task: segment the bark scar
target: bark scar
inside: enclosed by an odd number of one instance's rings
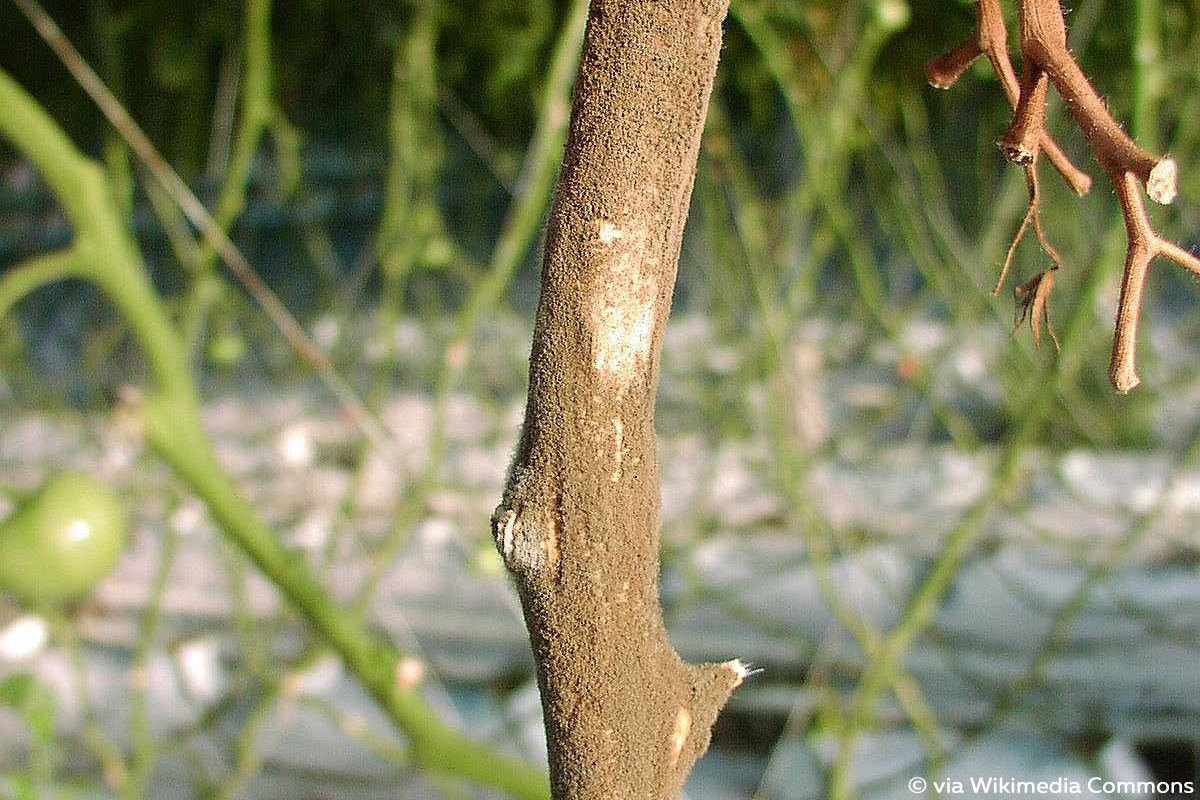
[[[559,537],[560,527],[558,509],[541,514],[525,509],[500,506],[493,516],[492,531],[494,542],[508,569],[520,577],[527,578],[544,570],[556,575],[560,558]]]
[[[496,544],[502,556],[506,563],[510,560],[513,547],[513,530],[518,516],[516,511],[508,510],[503,515],[499,521],[497,527]]]

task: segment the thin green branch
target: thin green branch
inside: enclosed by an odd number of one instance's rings
[[[216,205],[214,217],[218,225],[226,231],[244,210],[251,169],[263,137],[271,124],[273,115],[270,28],[272,5],[271,0],[245,0],[244,60],[241,78],[240,117],[230,159]],[[206,253],[205,266],[210,266],[218,254],[210,248]]]
[[[326,354],[315,344],[192,191],[167,162],[36,0],[13,0],[130,147],[223,260],[290,345],[334,395],[355,424],[385,452],[396,453],[390,434],[334,367]],[[100,205],[70,188],[71,177],[86,172],[90,190],[109,191],[99,168],[76,151],[48,117],[38,109],[36,114],[14,114],[0,121],[0,131],[6,134],[40,169],[73,220],[90,217]],[[28,127],[4,125],[15,118],[27,118]],[[45,143],[41,142],[40,133],[49,134]],[[15,87],[10,78],[3,81]]]
[[[784,95],[797,138],[804,144],[806,167],[805,179],[799,188],[794,211],[803,221],[820,208],[826,223],[846,252],[861,302],[893,341],[899,337],[899,325],[873,257],[846,208],[844,192],[849,168],[848,132],[855,119],[856,98],[864,91],[868,72],[882,46],[896,29],[894,24],[875,16],[865,27],[851,62],[843,73],[836,77],[830,110],[821,117],[828,120],[833,132],[824,125],[816,126],[813,113],[804,108],[800,79],[786,54],[786,48],[758,6],[752,2],[735,4],[731,11],[755,44]],[[926,398],[933,413],[955,441],[966,449],[974,449],[978,439],[970,422],[961,412],[937,397],[928,374],[921,372],[911,382]]]
[[[389,117],[390,154],[383,213],[378,234],[377,245],[384,283],[381,305],[385,318],[390,319],[401,310],[408,276],[429,256],[428,248],[442,232],[442,222],[438,209],[436,191],[442,160],[442,144],[438,130],[437,107],[438,102],[436,49],[438,30],[436,9],[430,2],[418,2],[409,29],[398,37],[393,67]]]
[[[270,22],[272,5],[270,0],[247,0],[244,9],[243,69],[240,78],[240,114],[231,152],[213,214],[215,223],[226,236],[244,210],[252,166],[272,119]],[[215,244],[206,240],[201,245],[197,268],[185,303],[184,336],[190,352],[194,352],[200,345],[208,315],[224,293],[224,280],[214,272],[218,254]]]
[[[6,316],[18,302],[33,292],[49,284],[73,277],[80,277],[87,273],[91,266],[87,255],[75,246],[68,249],[35,257],[0,273],[0,318]]]
[[[149,202],[150,208],[166,237],[168,243],[179,264],[188,272],[194,272],[199,269],[200,257],[200,248],[192,235],[185,217],[166,191],[157,181],[139,169],[139,181]]]
[[[437,383],[438,404],[441,409],[463,374],[471,357],[470,348],[472,339],[482,319],[503,297],[524,257],[535,238],[550,198],[553,184],[560,163],[569,120],[570,93],[580,56],[589,3],[585,0],[574,0],[556,44],[550,67],[538,120],[500,237],[494,249],[486,276],[468,299],[460,312],[454,336],[446,349],[444,361]]]
[[[345,734],[348,738],[361,744],[378,757],[402,767],[410,767],[412,760],[410,752],[387,737],[373,730],[367,723],[318,695],[305,695],[296,699],[298,703],[315,710]]]
[[[865,667],[850,703],[850,709],[839,737],[839,749],[830,775],[828,796],[833,800],[848,800],[855,795],[852,763],[855,746],[864,728],[870,724],[875,705],[917,638],[926,631],[936,612],[939,603],[973,547],[983,524],[1020,480],[1023,453],[1053,409],[1062,373],[1049,366],[1042,373],[1017,419],[1018,424],[1004,445],[988,491],[968,510],[943,541],[940,551],[924,580],[910,599],[901,618]],[[1080,290],[1062,339],[1059,369],[1063,371],[1085,342],[1091,324],[1095,297],[1116,266],[1110,259],[1097,265],[1089,274]]]
[[[284,676],[278,676],[270,683],[240,724],[233,746],[234,766],[213,793],[210,800],[233,800],[242,795],[247,785],[262,769],[261,745],[263,737],[270,729],[269,722],[284,691]]]
[[[241,551],[225,542],[218,545],[232,605],[232,620],[241,648],[241,665],[251,675],[257,675],[263,672],[269,662],[266,648],[262,640],[263,632],[257,623],[250,605],[247,582],[248,576],[248,567]]]
[[[90,0],[89,9],[93,28],[97,34],[96,41],[101,71],[117,96],[124,95],[124,76],[120,37],[109,0]],[[133,209],[134,179],[132,165],[127,147],[116,132],[111,130],[106,133],[103,152],[104,159],[113,187],[113,194],[123,219],[132,221]]]
[[[87,672],[82,647],[71,620],[62,609],[54,607],[44,607],[38,610],[47,620],[52,637],[66,653],[77,704],[81,709],[81,732],[83,741],[100,763],[103,780],[106,787],[114,791],[123,791],[129,779],[128,766],[119,748],[100,724],[88,688]]]
[[[159,751],[158,742],[151,729],[148,687],[150,659],[156,647],[161,619],[162,603],[177,550],[178,536],[170,526],[165,527],[160,547],[159,562],[152,584],[147,607],[142,617],[133,664],[131,668],[134,677],[131,695],[131,707],[129,727],[132,750],[128,777],[122,794],[127,800],[137,800],[145,796],[145,790],[151,778]]]
[[[409,739],[416,759],[427,770],[451,774],[531,800],[545,800],[549,787],[541,771],[469,738],[442,722],[416,691],[397,682],[398,652],[332,599],[302,556],[290,552],[247,502],[224,471],[200,422],[198,393],[187,365],[185,350],[149,280],[139,254],[112,207],[104,172],[81,155],[37,103],[5,73],[0,72],[0,134],[6,135],[31,159],[61,200],[77,234],[76,247],[88,249],[99,267],[87,275],[110,298],[126,321],[144,351],[152,381],[141,407],[148,443],[205,504],[223,532],[260,568],[312,627],[341,656],[346,665]]]
[[[788,336],[782,325],[784,314],[762,271],[772,260],[765,241],[765,228],[758,202],[750,190],[743,165],[734,155],[723,106],[717,98],[710,103],[708,137],[713,163],[732,189],[734,202],[721,202],[732,219],[737,238],[745,250],[743,261],[751,277],[759,312],[770,343],[772,365],[783,377],[784,391],[774,393],[776,402],[768,404],[768,423],[772,429],[767,437],[781,473],[778,484],[797,520],[797,528],[803,532],[819,590],[834,616],[848,631],[868,658],[880,648],[882,635],[844,602],[832,578],[832,532],[814,508],[804,489],[808,464],[796,446],[794,426],[780,419],[775,410],[788,408],[803,394],[787,346]],[[914,727],[930,746],[930,761],[937,761],[940,755],[934,744],[937,740],[937,722],[915,681],[902,670],[897,670],[892,683],[895,692]]]
[[[474,113],[450,87],[441,82],[438,87],[438,98],[441,110],[447,122],[453,128],[501,186],[511,195],[515,190],[518,166],[516,158],[508,151],[502,148]]]
[[[1042,640],[1022,678],[1005,686],[993,704],[990,716],[998,719],[1011,710],[1020,693],[1031,690],[1044,680],[1051,660],[1062,647],[1071,624],[1084,609],[1093,592],[1153,529],[1152,525],[1161,518],[1166,510],[1166,502],[1172,492],[1188,482],[1188,472],[1200,459],[1200,433],[1193,435],[1190,443],[1176,463],[1171,474],[1164,482],[1149,510],[1134,520],[1128,532],[1113,544],[1104,554],[1102,558],[1090,567],[1084,577],[1065,600],[1055,609],[1048,632]]]
[[[1132,136],[1149,151],[1158,153],[1158,109],[1165,87],[1166,77],[1162,59],[1161,36],[1160,31],[1163,21],[1161,0],[1134,0],[1135,19],[1133,57],[1134,74],[1133,95]]]

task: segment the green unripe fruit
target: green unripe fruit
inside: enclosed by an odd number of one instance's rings
[[[107,486],[84,474],[65,471],[53,476],[0,524],[0,586],[31,602],[60,602],[75,599],[89,592],[114,568],[126,544],[128,532],[127,514],[114,493]]]

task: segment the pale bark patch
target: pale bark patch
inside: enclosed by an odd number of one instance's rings
[[[547,526],[546,535],[540,544],[544,554],[544,563],[547,569],[553,572],[557,569],[560,554],[559,549],[559,536],[557,518],[551,517]]]
[[[596,278],[599,285],[591,297],[595,297],[591,316],[592,328],[592,355],[595,369],[622,387],[629,384],[644,367],[649,358],[659,290],[657,274],[660,270],[655,256],[647,250],[645,230],[621,228],[608,221],[599,221],[597,238],[604,250],[602,263]]]
[[[670,740],[671,764],[672,770],[676,766],[691,729],[692,723],[692,716],[689,710],[681,706],[676,714]]]
[[[623,236],[623,231],[609,220],[598,220],[598,237],[600,242],[606,246],[610,245],[615,241]]]
[[[747,664],[739,659],[733,659],[723,664],[727,669],[733,673],[735,682],[732,687],[740,686],[743,681],[752,674],[761,670],[754,670]]]
[[[621,590],[616,593],[613,598],[613,602],[618,605],[626,603],[628,600],[628,594],[630,587],[630,581],[623,581]]]
[[[497,537],[497,543],[500,547],[501,554],[506,563],[510,560],[513,549],[513,533],[517,515],[515,511],[510,510],[505,512],[498,524],[499,534]]]

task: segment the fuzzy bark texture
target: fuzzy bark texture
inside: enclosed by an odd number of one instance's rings
[[[517,584],[537,664],[548,741],[552,795],[557,800],[658,800],[677,796],[694,762],[707,749],[712,722],[746,672],[739,662],[695,666],[684,664],[670,645],[662,621],[658,589],[659,485],[655,452],[654,411],[662,334],[668,312],[728,0],[594,0],[590,10],[564,161],[548,227],[530,367],[530,385],[524,426],[503,499],[492,520],[496,544]]]

